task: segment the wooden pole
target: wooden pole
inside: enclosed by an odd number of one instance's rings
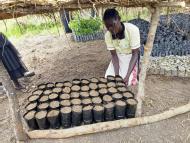
[[[159,20],[160,12],[160,7],[156,7],[156,8],[151,7],[150,10],[152,14],[151,17],[150,27],[149,29],[147,41],[144,47],[144,54],[142,64],[142,66],[140,74],[138,90],[137,97],[138,102],[136,116],[141,116],[142,101],[144,97],[145,93],[144,92],[145,85],[146,73],[148,67],[150,55],[153,47],[153,44],[157,28]]]
[[[7,73],[1,61],[0,62],[0,70],[1,68],[0,73],[1,81],[2,81],[4,88],[5,86],[5,91],[9,101],[10,110],[13,122],[14,130],[15,135],[17,142],[25,141],[27,138],[27,136],[23,129],[23,127],[21,119],[20,111],[19,106],[19,102],[17,97],[15,93],[15,90]]]
[[[28,136],[32,139],[46,138],[50,139],[67,138],[69,137],[81,135],[94,133],[112,130],[127,127],[132,127],[140,125],[148,124],[156,122],[170,118],[180,114],[182,114],[190,111],[190,103],[180,107],[171,109],[162,113],[150,116],[141,117],[137,118],[128,119],[124,119],[113,121],[98,123],[89,125],[85,125],[68,129],[52,130],[36,130],[27,132]]]

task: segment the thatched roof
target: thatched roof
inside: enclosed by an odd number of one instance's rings
[[[167,4],[168,0],[0,0],[0,20],[10,18],[22,16],[29,14],[37,14],[53,12],[58,11],[62,8],[64,8],[70,10],[82,9],[85,8],[105,6],[113,6],[132,7],[143,7],[147,5],[157,5],[161,4],[163,6],[167,6]],[[176,2],[180,2],[183,0],[176,0]]]

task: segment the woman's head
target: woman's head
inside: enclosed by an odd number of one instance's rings
[[[108,31],[109,31],[113,34],[112,35],[119,33],[120,29],[121,29],[121,25],[120,18],[118,11],[113,8],[111,9],[107,9],[104,13],[103,20],[106,27]]]

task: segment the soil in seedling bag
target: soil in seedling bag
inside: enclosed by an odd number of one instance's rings
[[[48,110],[49,106],[49,103],[42,103],[38,105],[37,108],[39,111],[42,110]]]
[[[45,96],[41,96],[41,98],[39,98],[39,102],[41,103],[48,102],[49,98],[47,95],[43,95]]]
[[[82,119],[82,106],[78,105],[76,105],[72,107],[72,126],[77,126],[81,125]]]
[[[126,104],[127,102],[126,114],[127,118],[134,118],[135,117],[137,102],[137,100],[133,99],[127,99]]]
[[[32,130],[38,129],[38,126],[35,119],[35,113],[37,112],[33,110],[28,112],[24,115],[24,118],[26,121],[30,129],[34,129]]]
[[[27,111],[36,110],[37,106],[37,102],[32,102],[34,103],[29,103],[26,107],[26,109]]]
[[[80,96],[82,99],[89,98],[89,96],[90,96],[88,92],[80,92]]]
[[[90,81],[86,79],[82,79],[81,82],[82,85],[87,85],[91,82]]]
[[[120,100],[118,100],[117,102],[116,100],[115,107],[115,118],[118,119],[124,119],[126,115],[126,103],[124,101]]]
[[[96,90],[98,87],[99,86],[95,83],[91,83],[90,82],[89,87],[91,90]]]
[[[62,88],[56,88],[58,87],[54,88],[53,87],[52,92],[56,93],[60,95],[62,91]]]
[[[100,95],[102,96],[108,93],[108,90],[105,88],[103,88],[99,90]]]
[[[92,103],[95,105],[101,104],[102,103],[102,99],[99,97],[96,97],[92,98]]]
[[[112,95],[112,97],[114,101],[121,100],[123,98],[122,94],[118,93],[116,93]]]
[[[69,93],[71,92],[71,88],[69,87],[64,87],[62,91],[64,93],[70,94]]]
[[[64,107],[62,108],[61,109],[61,123],[63,128],[67,128],[71,127],[71,110],[72,112],[71,107]]]
[[[96,123],[101,122],[105,121],[104,120],[104,107],[100,105],[95,105],[97,106],[94,106],[93,110],[93,114],[94,120]]]
[[[55,82],[55,87],[60,88],[64,87],[64,83],[62,82],[57,82],[56,84]]]
[[[128,91],[127,90],[126,87],[122,86],[124,87],[118,87],[117,89],[119,93],[123,93]]]
[[[116,86],[119,87],[125,87],[126,86],[124,82],[116,82]]]
[[[103,98],[103,103],[106,104],[112,101],[114,99],[109,95],[104,95]]]
[[[80,87],[79,85],[73,85],[71,88],[72,91],[75,92],[79,92],[81,88]]]
[[[108,88],[108,92],[110,95],[114,95],[113,94],[117,93],[117,89],[113,87],[109,87],[111,88]]]
[[[105,116],[104,114],[105,118],[105,121],[110,121],[114,120],[114,111],[115,113],[114,108],[115,106],[113,102],[111,102],[109,103],[104,105],[105,111]]]
[[[98,92],[95,90],[91,90],[89,93],[90,97],[98,97],[99,96],[99,92]]]
[[[42,95],[43,91],[44,90],[40,90],[38,89],[34,91],[33,90],[32,95],[38,95],[38,96]]]
[[[59,110],[50,110],[47,115],[47,118],[50,124],[50,128],[55,129],[61,128],[60,127],[60,114]]]
[[[112,87],[116,87],[116,83],[114,82],[108,82],[107,85],[108,88]]]
[[[90,90],[89,86],[85,85],[81,87],[81,91],[84,92],[86,92]]]
[[[71,102],[72,105],[80,105],[81,104],[81,100],[79,99],[72,99]]]
[[[49,127],[49,122],[47,120],[47,116],[46,118],[47,114],[47,111],[40,111],[35,114],[35,118],[37,122],[39,129],[43,129],[41,130],[45,129],[48,129]]]
[[[107,80],[111,82],[115,82],[115,77],[110,75],[108,75],[107,78]]]
[[[128,91],[126,92],[125,93],[124,91],[123,96],[125,100],[132,98],[134,98],[134,94],[132,92]]]
[[[123,82],[123,78],[121,76],[117,75],[115,77],[115,81],[118,82]]]
[[[80,85],[81,83],[80,79],[73,79],[72,83],[74,84],[72,85]]]
[[[51,101],[49,104],[50,109],[58,109],[60,106],[59,101]]]
[[[40,84],[39,86],[38,84],[38,89],[43,90],[45,90],[46,86],[46,84]]]
[[[40,96],[38,95],[32,95],[28,97],[28,101],[31,102],[37,102],[37,100],[38,100]]]
[[[56,93],[51,93],[49,96],[49,100],[51,101],[56,100],[58,100],[59,95]]]
[[[44,93],[42,94],[47,96],[52,93],[52,90],[48,90],[50,89],[46,90],[43,92]]]
[[[82,105],[85,106],[93,104],[92,103],[92,102],[91,98],[85,98],[87,99],[82,99]]]
[[[80,95],[79,92],[71,92],[71,99],[79,98]]]
[[[55,85],[53,84],[55,83],[47,83],[46,88],[49,89],[53,89]]]
[[[66,87],[72,87],[72,83],[69,81],[65,81],[63,85]]]
[[[103,77],[100,77],[99,80],[100,83],[102,83],[106,84],[107,83],[107,79]]]
[[[100,81],[96,78],[94,77],[89,80],[93,83],[98,83]]]
[[[60,103],[61,107],[67,107],[71,106],[71,104],[70,100],[62,100]]]
[[[69,100],[71,98],[70,94],[64,93],[60,95],[60,100]]]
[[[84,124],[91,124],[93,121],[93,117],[92,110],[94,108],[90,105],[83,107],[83,120]]]
[[[107,84],[103,83],[99,83],[98,86],[99,89],[106,88],[107,88]]]

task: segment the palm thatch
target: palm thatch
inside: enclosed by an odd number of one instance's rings
[[[3,19],[18,17],[30,14],[37,14],[48,13],[58,11],[63,8],[68,10],[72,10],[88,8],[97,7],[115,6],[128,7],[143,7],[149,5],[154,5],[167,6],[168,1],[166,0],[0,0],[0,20]],[[179,2],[184,2],[181,0],[176,0],[174,4],[174,6],[180,5],[177,3]]]

